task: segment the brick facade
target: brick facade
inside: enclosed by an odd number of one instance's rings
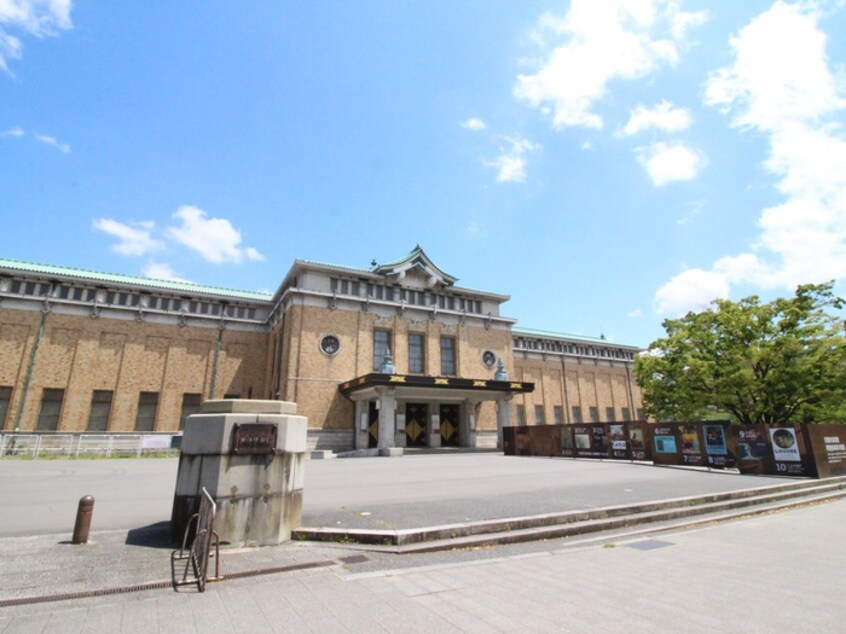
[[[186,405],[213,397],[276,398],[297,402],[312,431],[351,446],[369,406],[341,394],[340,384],[374,372],[374,331],[387,331],[396,374],[438,377],[453,365],[453,377],[484,380],[494,377],[493,359],[500,360],[512,380],[534,384],[534,391],[514,396],[510,407],[523,406],[527,423],[534,423],[539,410],[545,423],[574,422],[574,406],[588,422],[592,407],[601,420],[639,417],[641,395],[631,375],[635,348],[602,341],[516,329],[515,321],[498,314],[506,296],[460,288],[417,248],[407,258],[366,271],[297,261],[275,294],[242,293],[186,284],[114,276],[105,284],[98,273],[0,260],[0,396],[12,392],[0,406],[4,429],[82,431],[89,428],[95,391],[105,403],[109,432],[134,431],[148,417],[154,431],[177,431]],[[452,402],[462,407],[462,440],[497,430],[496,399],[442,391],[436,395],[420,392],[398,399],[397,416],[405,417],[405,402],[426,402],[434,434],[439,402]],[[410,371],[409,335],[422,342],[423,373]],[[328,352],[321,348],[327,335],[337,340],[340,348]],[[454,350],[454,364],[443,364],[442,345]],[[396,444],[405,442],[399,429]]]

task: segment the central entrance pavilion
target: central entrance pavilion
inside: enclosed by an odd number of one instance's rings
[[[355,403],[356,448],[423,447],[476,447],[476,423],[482,402],[493,401],[496,408],[498,446],[501,446],[502,428],[510,425],[510,400],[515,395],[534,391],[534,384],[514,381],[378,373],[372,373],[347,381],[339,386],[340,392]]]

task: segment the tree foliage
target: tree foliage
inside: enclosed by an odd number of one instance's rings
[[[647,413],[661,420],[696,419],[715,409],[729,414],[735,420],[745,424],[764,423],[773,425],[800,422],[846,422],[846,340],[843,321],[832,314],[844,307],[844,300],[833,294],[834,281],[824,284],[799,286],[793,298],[780,298],[764,304],[755,295],[738,301],[716,300],[710,309],[663,323],[667,336],[654,342],[636,359],[636,370]]]

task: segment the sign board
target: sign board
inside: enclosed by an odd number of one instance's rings
[[[574,430],[572,425],[561,425],[561,455],[567,457],[575,457],[575,447]]]
[[[231,448],[231,452],[238,455],[259,454],[275,454],[277,442],[277,428],[276,424],[245,423],[233,425],[233,438]]]
[[[828,477],[842,476],[846,475],[846,425],[805,425],[804,430],[807,441],[806,445],[810,448],[816,468],[817,477],[823,478]]]
[[[708,466],[718,468],[730,468],[736,466],[736,460],[734,456],[730,454],[727,443],[726,430],[729,424],[728,422],[723,423],[719,422],[710,423],[702,423],[702,433]]]
[[[703,450],[703,444],[700,439],[700,435],[699,431],[700,423],[686,423],[678,426],[681,450],[682,464],[693,466],[705,466],[705,458]]]
[[[626,425],[622,423],[608,423],[608,441],[610,444],[611,457],[617,459],[630,459],[630,454],[629,445],[626,432]]]
[[[655,464],[680,464],[681,460],[679,456],[680,444],[678,437],[678,425],[672,424],[655,424],[652,429],[652,459]]]
[[[646,437],[646,423],[627,423],[627,429],[629,438],[630,452],[630,459],[641,461],[649,460],[651,456],[650,445]]]

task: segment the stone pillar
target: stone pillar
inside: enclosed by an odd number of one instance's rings
[[[180,543],[191,516],[197,510],[202,489],[206,489],[218,505],[215,527],[221,541],[236,545],[274,545],[290,539],[292,529],[300,527],[307,431],[307,417],[296,415],[296,403],[277,401],[228,399],[206,401],[198,414],[191,415],[186,422],[180,456],[171,523],[171,533],[175,542]]]
[[[497,399],[496,403],[497,417],[497,447],[501,450],[503,447],[503,427],[511,427],[510,404],[512,397],[510,396],[504,396]]]
[[[369,425],[369,401],[355,401],[355,449],[366,449],[368,446],[368,434],[367,430]]]
[[[395,433],[396,405],[395,390],[391,389],[379,390],[379,399],[380,403],[379,412],[379,426],[378,441],[377,445],[379,449],[394,447]]]
[[[475,430],[476,426],[475,412],[478,401],[470,400],[465,400],[461,410],[460,442],[461,446],[472,447],[476,447],[476,434]]]
[[[432,407],[428,432],[429,434],[429,447],[441,447],[440,421],[440,416],[438,404],[436,402]]]

